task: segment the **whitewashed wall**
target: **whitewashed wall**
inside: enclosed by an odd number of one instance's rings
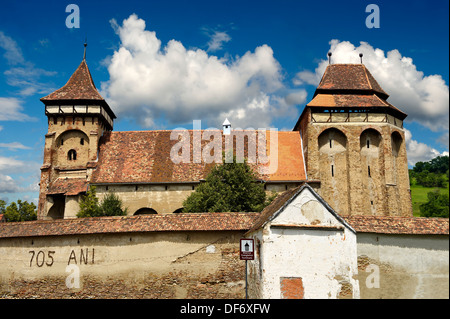
[[[357,261],[356,236],[353,230],[337,217],[313,195],[309,188],[304,188],[299,195],[272,220],[262,228],[247,237],[254,237],[257,252],[255,261],[249,262],[249,296],[256,298],[283,298],[280,282],[281,278],[301,278],[303,293],[303,298],[338,298],[341,291],[342,286],[351,287],[352,298],[359,298],[359,285],[357,279]],[[259,283],[252,282],[259,279]]]
[[[398,235],[359,233],[357,239],[358,243],[359,275],[361,298],[368,299],[382,298],[387,299],[424,299],[449,298],[449,237],[444,235]]]

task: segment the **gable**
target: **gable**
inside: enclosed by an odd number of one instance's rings
[[[346,227],[353,231],[351,227],[319,197],[317,193],[309,187],[303,187],[294,197],[290,203],[286,206],[271,219],[271,226],[310,226],[313,228],[342,228]]]
[[[346,228],[356,234],[355,230],[323,200],[309,185],[305,183],[301,186],[290,190],[280,195],[267,207],[263,211],[260,218],[255,224],[249,232],[262,228],[270,222],[270,226],[287,227],[302,227],[322,229],[331,228],[335,229],[340,228]]]

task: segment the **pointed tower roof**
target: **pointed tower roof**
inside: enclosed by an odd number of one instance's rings
[[[99,93],[96,88],[92,78],[92,77],[86,62],[83,58],[83,60],[68,81],[63,87],[44,97],[39,100],[44,102],[48,101],[61,100],[93,100],[104,101],[103,97]]]
[[[364,64],[332,64],[327,66],[323,76],[315,92],[314,97],[318,94],[334,94],[338,93],[343,94],[353,94],[357,93],[362,94],[375,94],[385,101],[389,96],[381,87],[369,71]]]
[[[330,64],[326,69],[312,99],[307,105],[307,107],[317,109],[331,109],[335,110],[340,108],[351,109],[364,109],[368,111],[379,112],[387,112],[397,117],[403,121],[407,114],[386,101],[389,96],[381,87],[366,67],[362,64]]]
[[[85,59],[86,53],[85,50],[83,60],[67,82],[63,87],[40,99],[46,106],[56,105],[73,105],[75,110],[75,105],[80,105],[89,106],[89,105],[102,107],[108,115],[109,119],[106,116],[105,118],[112,130],[112,120],[117,118],[113,111],[105,100],[97,90]],[[86,113],[88,112],[88,108],[86,108]],[[48,111],[46,107],[46,114]],[[79,115],[82,115],[78,112]]]

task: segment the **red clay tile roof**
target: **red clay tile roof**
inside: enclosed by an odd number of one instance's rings
[[[314,95],[328,91],[340,91],[344,94],[345,91],[367,91],[368,93],[372,92],[384,99],[387,99],[389,95],[384,91],[368,70],[363,64],[332,64],[328,65]]]
[[[399,109],[394,106],[388,102],[382,99],[378,96],[374,94],[370,95],[346,94],[317,94],[307,105],[308,107],[321,108],[345,107],[346,108],[387,108],[391,109],[403,120],[407,115]]]
[[[349,225],[358,233],[402,234],[423,235],[449,235],[449,218],[431,218],[409,217],[395,217],[373,216],[356,215],[350,216],[337,216]],[[286,191],[278,195],[273,202],[262,211],[259,218],[255,222],[248,232],[249,233],[258,229],[264,225],[271,217],[286,205],[288,205],[291,199],[303,188],[308,187],[305,182],[304,184]]]
[[[125,217],[108,217],[65,219],[60,220],[48,221],[13,222],[0,224],[0,238],[28,237],[45,236],[119,233],[151,232],[170,231],[236,231],[249,229],[259,215],[259,213],[198,213],[195,214],[144,215]]]
[[[169,183],[196,182],[205,178],[215,163],[205,163],[202,158],[201,163],[193,163],[193,130],[189,131],[191,145],[190,156],[190,162],[175,164],[170,157],[171,148],[179,141],[170,139],[171,131],[143,131],[121,132],[106,132],[101,141],[98,163],[91,180],[91,184],[112,183]],[[278,170],[272,174],[259,174],[259,179],[274,181],[300,181],[306,179],[301,141],[299,132],[278,132]],[[256,170],[268,165],[260,164],[250,164]],[[222,138],[222,150],[225,150],[225,138],[218,130]],[[201,141],[202,151],[210,141]],[[244,131],[234,131],[236,135],[247,133]],[[246,143],[244,154],[248,154],[248,144]],[[270,146],[269,137],[266,142]]]
[[[104,100],[102,96],[98,92],[93,81],[91,74],[85,60],[83,60],[76,70],[65,85],[61,88],[50,94],[42,98],[41,97],[41,101],[62,100]]]
[[[59,178],[54,181],[50,184],[47,195],[63,194],[66,195],[77,195],[83,192],[86,192],[88,183],[87,183],[86,179],[74,178]]]
[[[261,212],[260,216],[256,221],[249,231],[250,232],[258,229],[262,226],[277,212],[296,194],[297,194],[302,186],[295,187],[277,195],[277,197]]]
[[[449,218],[433,218],[411,217],[393,217],[371,216],[358,216],[342,216],[358,233],[370,233],[393,234],[398,234],[443,235],[449,235]]]

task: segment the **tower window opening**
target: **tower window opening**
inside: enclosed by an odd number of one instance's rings
[[[80,140],[80,144],[83,145],[84,145],[84,138],[81,138]]]
[[[69,150],[68,155],[68,160],[76,160],[77,156],[77,154],[75,150]]]
[[[370,148],[370,141],[369,138],[366,142],[367,148]]]
[[[334,176],[334,165],[331,165],[331,174],[333,178]]]
[[[368,166],[368,176],[371,177],[371,173],[370,166]]]
[[[64,145],[64,139],[61,139],[60,145]]]
[[[329,142],[329,147],[332,148],[332,140],[330,137]]]

